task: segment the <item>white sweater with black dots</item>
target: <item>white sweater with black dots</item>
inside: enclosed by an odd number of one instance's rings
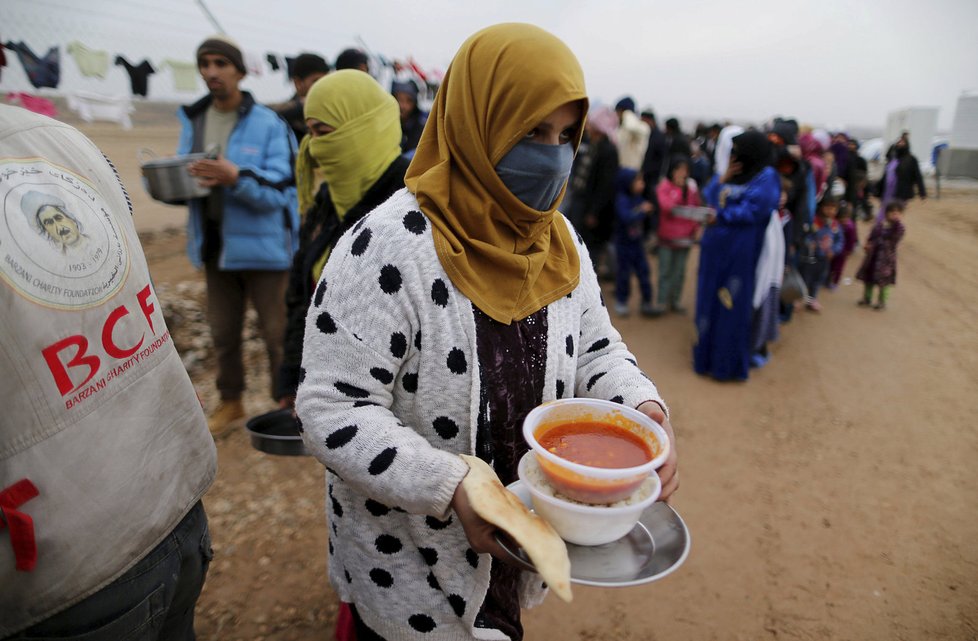
[[[488,588],[491,556],[474,554],[449,506],[455,490],[469,468],[457,455],[474,453],[480,393],[475,319],[471,302],[453,286],[436,256],[430,224],[412,194],[402,189],[343,236],[332,252],[314,295],[307,320],[297,406],[307,448],[328,468],[329,576],[342,601],[354,603],[365,622],[388,641],[507,639],[500,631],[475,627],[475,620]],[[571,294],[549,305],[544,402],[569,395],[614,400],[634,408],[648,399],[663,403],[653,383],[642,373],[609,320],[591,264],[580,240],[581,283]],[[524,608],[537,604],[543,597],[539,576],[525,572],[521,600]]]

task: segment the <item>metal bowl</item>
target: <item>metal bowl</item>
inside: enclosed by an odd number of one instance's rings
[[[158,157],[146,148],[139,150],[138,156],[146,189],[153,199],[169,204],[184,204],[187,200],[204,197],[210,194],[210,188],[199,185],[196,179],[187,172],[189,163],[209,157],[204,153],[194,153],[181,156]]]
[[[281,409],[254,417],[247,421],[246,428],[250,435],[251,444],[255,449],[269,454],[285,456],[305,456],[310,454],[305,450],[297,419],[291,409]]]

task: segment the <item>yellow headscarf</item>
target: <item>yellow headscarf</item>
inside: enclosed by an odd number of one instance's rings
[[[315,166],[319,167],[329,188],[331,199],[340,218],[357,203],[400,154],[401,131],[398,106],[395,98],[383,89],[370,75],[358,70],[341,70],[323,77],[314,84],[307,95],[304,107],[304,118],[314,118],[335,128],[332,133],[314,138],[308,134],[302,139],[296,163],[296,174],[300,211],[304,214],[313,203],[317,186],[314,176]]]
[[[473,35],[462,45],[446,73],[404,182],[432,222],[436,252],[451,281],[481,310],[503,324],[522,319],[575,289],[579,279],[579,255],[565,223],[556,216],[556,206],[543,213],[526,206],[507,189],[494,168],[506,153],[548,115],[567,102],[580,101],[586,113],[587,103],[583,73],[574,54],[558,38],[532,25],[511,23],[492,26]],[[579,145],[583,129],[583,121],[574,146]]]

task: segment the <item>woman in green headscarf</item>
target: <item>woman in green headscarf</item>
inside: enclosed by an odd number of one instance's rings
[[[352,604],[358,639],[522,640],[521,609],[538,603],[544,596],[539,576],[506,564],[509,557],[493,536],[494,528],[476,514],[461,483],[471,468],[460,455],[476,456],[488,463],[504,485],[517,480],[517,462],[529,449],[521,435],[521,422],[533,407],[560,398],[579,396],[608,400],[638,408],[671,431],[657,387],[641,371],[609,319],[587,251],[558,208],[582,133],[588,104],[582,69],[571,50],[552,34],[527,24],[500,24],[479,31],[463,44],[444,77],[405,180],[407,184],[338,241],[317,285],[307,319],[302,363],[305,375],[295,402],[307,450],[327,466],[330,580],[343,602]],[[673,453],[659,471],[665,499],[679,484]]]
[[[285,341],[285,351],[276,395],[282,407],[293,407],[301,370],[302,345],[306,314],[313,291],[332,248],[341,235],[366,214],[404,186],[403,179],[409,162],[401,157],[399,109],[396,100],[369,75],[359,70],[343,70],[328,75],[317,81],[309,91],[304,108],[308,133],[301,142],[296,164],[297,189],[303,218],[299,250],[294,259],[287,296],[288,318]],[[317,190],[317,175],[323,179]]]

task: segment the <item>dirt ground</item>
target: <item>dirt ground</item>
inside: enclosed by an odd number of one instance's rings
[[[784,328],[770,363],[743,384],[720,384],[693,374],[690,364],[694,330],[689,315],[650,320],[635,316],[614,322],[670,404],[679,445],[682,486],[673,503],[691,529],[692,551],[684,567],[664,580],[628,589],[576,588],[571,606],[553,598],[524,616],[528,639],[597,641],[704,640],[978,640],[978,400],[978,188],[945,189],[940,200],[914,201],[905,221],[909,231],[900,249],[898,286],[885,313],[855,306],[861,288],[854,283],[823,295],[823,314],[800,313]],[[242,428],[218,443],[219,473],[205,500],[217,552],[198,606],[198,634],[203,640],[280,640],[331,639],[337,600],[326,579],[323,467],[314,459],[272,457],[253,450]],[[125,132],[111,124],[81,126],[116,163],[131,193],[154,279],[164,298],[199,293],[201,279],[184,257],[182,230],[185,210],[152,203],[141,187],[135,149],[146,146],[163,155],[174,151],[177,130],[171,109],[138,105],[135,130]],[[250,353],[248,410],[253,415],[271,409],[262,354]],[[206,403],[212,402],[212,372],[206,360],[191,374]],[[692,257],[684,303],[692,307],[696,256]],[[855,255],[846,270],[852,277],[861,256]],[[181,326],[170,327],[180,347]]]

